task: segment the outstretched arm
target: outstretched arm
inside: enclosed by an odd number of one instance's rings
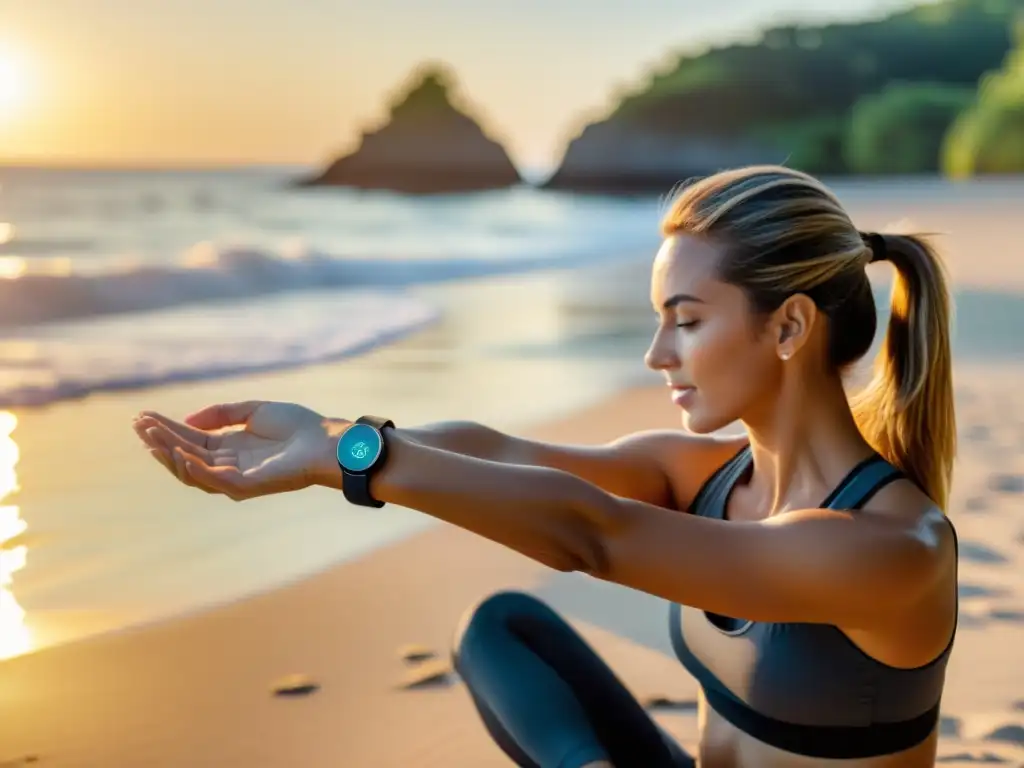
[[[558,467],[510,463],[465,455],[425,444],[421,438],[398,429],[387,431],[389,458],[372,480],[372,493],[379,499],[415,509],[509,547],[561,571],[577,570],[677,602],[728,615],[757,620],[830,623],[850,629],[874,627],[918,603],[951,567],[955,554],[952,531],[939,511],[929,508],[849,513],[817,509],[795,511],[761,522],[723,522],[679,513],[673,509],[611,492],[598,483]],[[312,482],[337,487],[342,483],[335,455],[337,441],[347,422],[330,420],[290,404],[261,403],[246,409],[245,429],[214,435],[204,430],[226,426],[205,411],[190,417],[193,439],[178,435],[152,416],[144,416],[135,425],[152,452],[182,481],[237,500],[304,487]]]
[[[695,517],[609,493],[581,478],[553,468],[506,465],[423,446],[397,432],[389,436],[389,461],[373,480],[372,493],[381,500],[413,508],[507,546],[560,570],[577,570],[677,602],[728,615],[758,620],[832,623],[851,628],[869,628],[907,607],[926,593],[948,566],[953,550],[948,526],[937,509],[910,526],[905,515],[853,514],[823,509],[800,510],[761,522],[737,523]],[[320,475],[324,483],[336,486],[340,480],[329,456]]]
[[[412,427],[402,427],[396,431],[405,439],[423,446],[499,463],[555,469],[577,476],[614,495],[634,499],[658,506],[679,509],[685,508],[705,478],[740,449],[746,438],[719,438],[692,434],[680,429],[652,429],[635,432],[602,444],[582,445],[547,442],[508,434],[474,421],[447,421]]]
[[[739,449],[742,440],[692,435],[680,429],[642,430],[599,445],[580,445],[553,443],[511,435],[471,420],[439,422],[397,430],[404,438],[419,445],[497,463],[549,468],[571,473],[615,495],[639,500],[658,506],[684,509],[705,477]],[[209,406],[188,417],[185,424],[148,410],[136,421],[135,429],[153,449],[166,448],[156,456],[185,482],[193,483],[175,469],[170,452],[177,446],[205,461],[212,461],[209,451],[233,455],[229,461],[219,457],[225,464],[233,464],[241,451],[251,464],[257,461],[254,453],[263,452],[265,458],[285,450],[294,454],[293,432],[300,429],[315,441],[336,438],[348,426],[348,421],[328,419],[294,404],[252,401]],[[225,436],[223,429],[235,430]]]

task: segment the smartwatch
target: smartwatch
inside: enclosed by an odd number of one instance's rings
[[[384,502],[376,500],[370,492],[370,480],[375,471],[381,467],[386,457],[386,447],[382,432],[386,428],[393,428],[395,424],[390,420],[373,416],[362,416],[350,425],[340,437],[337,447],[337,460],[343,475],[342,489],[347,501],[357,505],[379,508],[384,506]]]

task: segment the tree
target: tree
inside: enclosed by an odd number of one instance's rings
[[[976,103],[955,122],[948,134],[944,149],[943,168],[948,175],[959,178],[983,174],[1024,173],[1024,20],[1017,23],[1017,45],[1007,55],[1002,69],[984,75],[980,81]]]
[[[974,99],[974,89],[936,83],[892,83],[877,93],[861,98],[852,108],[844,149],[845,159],[850,172],[866,174],[909,174],[934,173],[940,169],[944,139],[953,124]]]

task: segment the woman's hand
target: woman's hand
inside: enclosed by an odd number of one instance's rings
[[[312,410],[294,403],[247,401],[209,406],[188,416],[181,423],[153,411],[144,411],[135,419],[134,428],[153,456],[182,482],[210,493],[219,493],[238,501],[259,496],[301,489],[320,482],[336,473],[341,476],[334,457],[337,438],[351,422],[326,418]]]

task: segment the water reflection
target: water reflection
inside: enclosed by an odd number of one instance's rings
[[[27,524],[19,518],[19,506],[7,504],[0,506],[0,660],[24,653],[31,648],[31,636],[24,622],[25,612],[17,602],[11,589],[14,573],[25,566],[27,547],[19,542]],[[18,490],[16,467],[19,457],[19,448],[11,436],[17,425],[17,419],[13,413],[0,410],[0,501],[4,501]]]

